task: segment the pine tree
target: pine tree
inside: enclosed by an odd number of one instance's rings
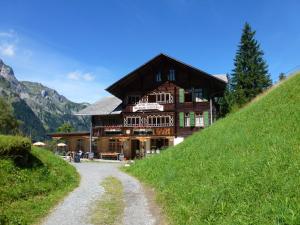
[[[286,75],[284,73],[280,73],[279,76],[279,81],[281,81],[285,79],[286,79]]]
[[[245,23],[243,31],[234,62],[235,67],[231,75],[230,89],[232,93],[234,100],[234,105],[241,106],[249,101],[262,92],[267,88],[271,86],[272,82],[268,73],[268,67],[263,57],[264,54],[260,47],[259,43],[254,39],[255,31],[253,31],[248,23]]]
[[[13,113],[13,109],[10,103],[6,102],[4,98],[0,97],[0,134],[15,134],[19,133],[19,131],[20,121],[19,121],[15,118]]]

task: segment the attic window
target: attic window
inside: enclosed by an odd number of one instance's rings
[[[175,81],[175,70],[174,69],[170,69],[169,71],[168,78],[169,81]]]
[[[162,81],[161,76],[161,72],[158,72],[156,75],[156,82],[161,82]]]

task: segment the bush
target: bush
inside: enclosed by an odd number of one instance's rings
[[[0,135],[0,156],[10,156],[27,155],[31,150],[31,141],[27,138],[22,137],[18,136],[8,136]]]

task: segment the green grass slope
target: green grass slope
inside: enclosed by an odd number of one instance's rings
[[[300,74],[297,74],[254,101],[239,111],[217,122],[209,128],[193,135],[177,146],[173,147],[161,154],[138,162],[126,170],[155,188],[158,193],[158,197],[172,224],[197,224],[300,224]]]
[[[15,161],[10,157],[0,158],[0,224],[20,224],[24,225],[37,223],[41,218],[47,214],[52,207],[70,191],[74,189],[79,184],[79,176],[74,168],[66,162],[56,156],[52,153],[50,151],[38,148],[33,148],[29,157],[29,162],[27,166],[23,166],[17,165]]]

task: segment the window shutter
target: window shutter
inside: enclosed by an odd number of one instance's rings
[[[179,112],[179,125],[180,127],[184,127],[184,113],[183,112]]]
[[[207,101],[208,101],[208,89],[207,88],[203,88],[203,99]]]
[[[208,111],[206,111],[203,113],[204,119],[204,126],[207,127],[209,126],[209,115]]]
[[[180,88],[179,91],[179,103],[184,103],[184,89]]]
[[[195,126],[195,113],[194,112],[190,112],[190,126],[193,127]]]

